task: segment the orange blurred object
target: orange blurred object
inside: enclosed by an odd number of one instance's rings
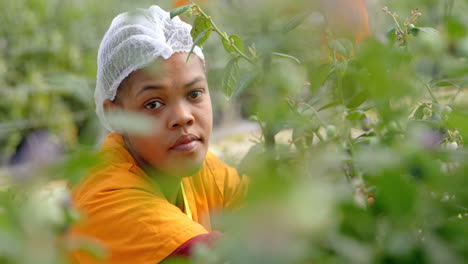
[[[173,6],[175,7],[179,7],[185,5],[190,4],[190,2],[186,0],[173,0]],[[202,4],[206,1],[202,0],[196,0],[198,1],[194,1],[198,4]]]
[[[368,21],[368,12],[365,0],[323,0],[324,10],[325,16],[327,21],[327,25],[332,32],[337,37],[352,37],[355,41],[357,43],[361,42],[364,38],[370,35],[370,29]]]
[[[347,38],[353,41],[357,44],[367,37],[371,35],[371,33],[368,18],[368,11],[365,0],[322,0],[323,10],[326,19],[326,23],[322,38],[322,49],[326,55],[328,52],[328,41],[331,39]]]

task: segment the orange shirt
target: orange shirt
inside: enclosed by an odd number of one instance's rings
[[[96,239],[107,248],[108,256],[106,260],[99,260],[84,252],[78,251],[71,253],[74,261],[81,264],[96,263],[111,263],[154,264],[160,262],[186,241],[194,237],[212,231],[211,216],[213,211],[236,207],[245,195],[248,177],[239,177],[235,169],[226,165],[210,152],[207,155],[200,171],[196,174],[190,177],[183,178],[182,183],[184,187],[190,209],[192,213],[193,221],[178,207],[168,202],[157,185],[137,164],[135,160],[125,147],[122,137],[113,133],[107,137],[100,152],[106,160],[105,166],[96,170],[72,191],[74,205],[83,213],[85,220],[79,225],[72,228],[72,235],[88,236]]]

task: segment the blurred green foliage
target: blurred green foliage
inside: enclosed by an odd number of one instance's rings
[[[195,23],[194,37],[208,29],[215,31],[221,41],[206,42],[208,47],[229,54],[220,83],[225,94],[242,103],[245,113],[260,124],[263,133],[258,145],[254,146],[237,168],[253,178],[248,208],[244,214],[224,218],[229,236],[235,239],[225,241],[214,253],[201,248],[196,263],[220,263],[224,260],[235,263],[465,263],[468,257],[468,245],[464,240],[468,231],[468,213],[465,176],[467,171],[466,130],[466,97],[461,90],[468,85],[467,55],[465,51],[468,22],[464,14],[468,9],[467,3],[460,1],[377,1],[369,4],[372,35],[359,44],[347,34],[335,34],[327,29],[327,21],[337,18],[324,16],[324,6],[317,2],[300,1],[294,6],[282,2],[258,1],[251,3],[237,1],[230,4],[219,3],[210,15],[192,6],[195,22],[205,18],[206,23]],[[277,134],[289,130],[292,136],[288,142],[279,141]],[[251,13],[257,14],[241,20],[235,18],[238,14]]]
[[[194,25],[192,34],[198,45],[203,45],[207,56],[211,89],[222,92],[241,108],[244,115],[258,122],[262,130],[262,136],[237,167],[252,178],[247,209],[232,215],[226,215],[216,221],[228,237],[213,251],[199,246],[192,262],[197,263],[370,263],[464,263],[468,261],[468,196],[466,178],[468,171],[467,153],[468,120],[466,88],[468,84],[468,2],[459,0],[369,1],[369,20],[373,35],[358,43],[348,35],[331,33],[320,1],[297,0],[293,5],[286,1],[238,1],[216,1],[207,8],[195,5],[173,11]],[[55,198],[62,202],[58,205],[37,195],[50,180],[74,181],[95,163],[94,151],[82,146],[96,143],[99,131],[94,124],[92,96],[96,51],[104,31],[115,14],[138,5],[146,6],[153,2],[129,3],[110,1],[42,1],[24,0],[1,4],[0,81],[2,96],[0,103],[0,145],[4,156],[9,157],[26,130],[45,128],[55,131],[74,150],[57,163],[34,172],[38,175],[21,177],[21,171],[1,171],[0,178],[9,180],[0,197],[0,263],[66,263],[64,255],[70,248],[83,247],[97,255],[103,254],[100,248],[85,241],[66,241],[67,226],[76,220],[76,214],[67,202],[66,193]],[[279,133],[289,134],[287,143],[279,139]],[[65,237],[57,243],[53,236]]]
[[[96,69],[97,50],[103,35],[115,15],[136,6],[149,6],[154,1],[134,1],[130,4],[126,1],[81,1],[67,0],[63,1],[47,0],[20,0],[18,1],[1,1],[0,6],[0,117],[0,145],[1,161],[5,162],[11,157],[23,137],[32,131],[46,129],[58,135],[67,147],[74,147],[80,140],[89,144],[95,143],[98,126],[94,113],[94,102],[93,98]],[[170,6],[168,1],[161,1],[166,8]]]

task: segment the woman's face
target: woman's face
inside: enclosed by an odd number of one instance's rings
[[[200,169],[207,153],[212,127],[212,109],[209,91],[203,65],[200,59],[193,54],[186,64],[187,53],[176,53],[166,60],[158,59],[155,66],[133,72],[124,81],[119,91],[115,102],[105,101],[105,109],[117,107],[122,108],[127,111],[134,111],[149,115],[154,122],[154,132],[149,136],[133,135],[126,135],[127,141],[134,153],[140,159],[166,174],[179,177],[191,175]]]

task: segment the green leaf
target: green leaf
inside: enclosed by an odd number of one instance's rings
[[[252,171],[261,166],[258,165],[265,161],[261,158],[265,157],[264,153],[265,153],[264,145],[259,143],[258,143],[250,147],[250,148],[247,153],[242,159],[237,167],[240,175],[252,175]],[[255,121],[259,122],[261,121],[257,120]]]
[[[409,120],[408,123],[408,127],[417,125],[429,127],[435,129],[440,129],[440,124],[437,122],[433,120]]]
[[[433,28],[429,27],[417,27],[420,31],[425,33],[427,34],[434,35],[438,35],[439,33],[439,31]]]
[[[84,176],[87,175],[89,170],[94,167],[99,165],[103,161],[101,157],[94,152],[94,149],[89,149],[85,147],[75,149],[71,154],[63,156],[63,161],[52,168],[53,175],[59,179],[66,179],[68,183],[72,185],[76,184],[81,181]]]
[[[297,27],[301,24],[302,24],[305,19],[309,16],[309,12],[303,12],[293,17],[288,21],[285,23],[282,29],[283,32],[286,33],[291,31]]]
[[[376,135],[377,134],[373,131],[369,132],[366,132],[362,134],[355,138],[355,139],[362,138],[371,137],[375,137]]]
[[[239,77],[239,70],[238,57],[233,57],[228,63],[225,69],[225,73],[222,82],[223,91],[226,96],[230,97],[233,93],[237,83],[237,81]]]
[[[231,46],[230,42],[223,38],[222,39],[222,43],[224,47],[225,50],[229,53],[234,53],[236,52],[234,48]]]
[[[211,29],[209,28],[201,32],[200,33],[194,40],[193,44],[190,51],[189,52],[188,56],[186,61],[188,62],[191,55],[192,54],[195,47],[198,43],[202,41],[202,39],[206,37],[207,33],[208,34],[208,36],[211,31]]]
[[[439,38],[440,38],[440,32],[437,30],[433,28],[429,27],[415,27],[410,30],[413,36],[417,36],[427,40],[435,40]],[[434,45],[432,42],[430,45]]]
[[[301,63],[296,57],[286,54],[274,52],[272,54],[276,56],[285,58],[293,60],[299,64]]]
[[[331,40],[330,40],[328,44],[329,48],[330,48],[334,51],[340,54],[346,54],[346,50],[344,46],[337,40],[333,40],[335,39]]]
[[[346,106],[349,108],[355,108],[360,106],[361,105],[367,100],[368,96],[368,92],[367,91],[364,91],[360,92],[351,98],[349,102],[348,102]]]
[[[464,107],[455,107],[450,115],[448,120],[448,124],[452,127],[456,128],[460,133],[463,138],[464,138],[465,142],[468,141],[468,122],[465,120],[468,120],[468,110]]]
[[[342,38],[340,39],[334,39],[329,41],[328,45],[331,49],[340,54],[346,57],[350,57],[351,54],[354,48],[353,49],[354,45],[353,44],[350,40]]]
[[[337,40],[340,41],[345,49],[346,53],[344,55],[349,58],[354,50],[354,45],[352,41],[348,39],[342,38]]]
[[[450,37],[455,39],[459,39],[464,37],[465,36],[466,36],[468,30],[464,23],[463,24],[463,20],[461,17],[451,16],[447,21],[447,32]]]
[[[396,30],[397,29],[393,28],[392,29],[388,31],[386,35],[388,40],[391,46],[392,45],[395,43],[396,39],[395,34],[396,34]]]
[[[249,71],[243,76],[242,76],[238,82],[236,89],[235,87],[235,91],[232,96],[232,97],[236,98],[240,96],[244,90],[245,90],[253,84],[258,75],[258,73],[254,71]]]
[[[430,85],[432,86],[430,87],[455,87],[459,89],[461,87],[457,83],[451,80],[443,79],[441,80],[431,81]]]
[[[231,35],[230,37],[229,35],[229,41],[230,42],[226,41],[223,37],[222,42],[225,49],[228,53],[237,53],[236,48],[235,50],[234,46],[239,50],[244,53],[245,51],[242,40],[241,40],[239,36],[235,35]]]
[[[350,112],[349,112],[347,116],[346,115],[346,119],[353,121],[365,119],[366,117],[365,113],[363,111],[359,110],[354,110]]]
[[[193,39],[199,38],[197,43],[199,45],[198,46],[202,47],[204,43],[208,38],[211,32],[212,26],[211,28],[211,23],[209,20],[202,16],[198,16],[195,20],[192,29],[190,33]],[[199,37],[203,31],[204,33],[200,39]],[[211,31],[207,31],[208,28]]]
[[[314,135],[311,131],[307,131],[307,127],[303,126],[298,126],[293,128],[292,139],[294,144],[296,148],[300,150],[304,150],[311,146],[313,142]]]
[[[170,18],[173,19],[174,17],[184,13],[192,7],[196,5],[194,4],[191,4],[187,5],[181,6],[170,11]]]
[[[319,102],[321,102],[324,98],[326,95],[326,93],[323,93],[322,91],[322,93],[315,95],[307,102],[307,105],[313,106]]]
[[[317,110],[319,112],[326,109],[336,106],[341,105],[341,102],[339,101],[334,101],[332,102],[327,104],[323,106]]]
[[[408,31],[414,36],[417,36],[420,31],[420,29],[416,27],[412,28]]]
[[[109,123],[114,130],[124,133],[132,134],[137,135],[149,135],[154,132],[155,126],[156,125],[152,119],[146,115],[141,114],[136,112],[116,111],[112,111],[107,114],[107,118]]]
[[[333,68],[331,64],[323,64],[312,70],[312,71],[310,79],[310,86],[309,90],[312,92],[319,88],[323,85],[330,75],[331,71],[332,73]]]
[[[235,47],[239,50],[243,52],[245,52],[244,46],[242,41],[239,36],[235,35],[231,35],[229,38],[233,43]]]
[[[372,142],[372,138],[373,139],[377,138],[373,136],[366,136],[360,135],[360,136],[354,139],[353,140],[353,144],[368,144]],[[364,135],[366,135],[365,133]]]
[[[419,120],[423,119],[424,115],[424,109],[426,106],[427,105],[423,104],[419,106],[414,113],[413,116],[414,119]]]

